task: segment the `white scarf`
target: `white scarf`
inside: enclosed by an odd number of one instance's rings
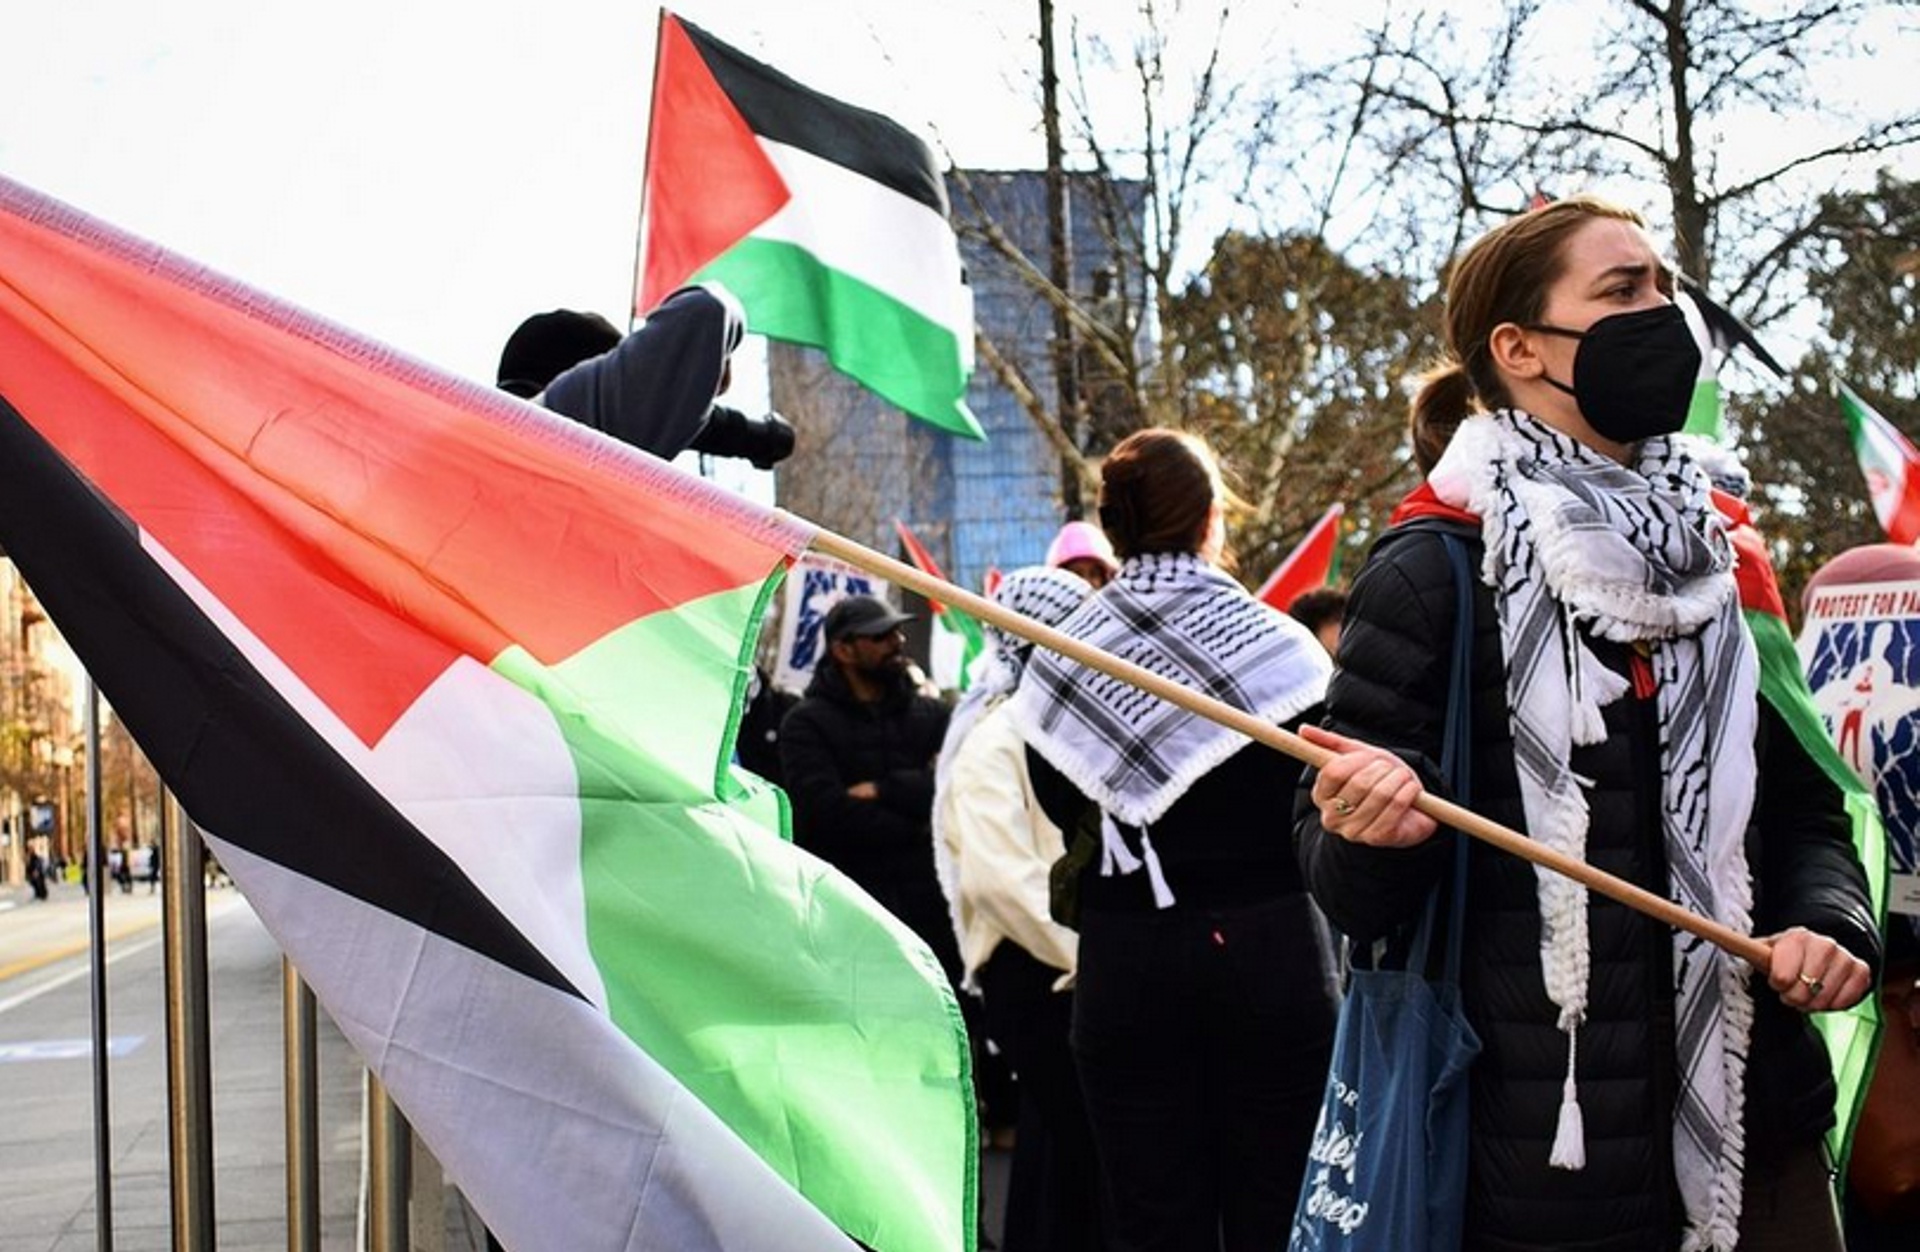
[[[1323,699],[1332,664],[1314,636],[1298,623],[1251,597],[1233,578],[1194,554],[1148,554],[1128,559],[1116,576],[1060,627],[1068,635],[1278,725]],[[1010,706],[1026,741],[1114,818],[1141,828],[1158,819],[1194,782],[1250,742],[1245,736],[1106,675],[1041,648],[1030,662]]]
[[[1627,683],[1596,661],[1580,631],[1644,648],[1655,673],[1662,768],[1661,812],[1672,899],[1743,934],[1751,933],[1752,886],[1743,844],[1756,782],[1757,658],[1740,614],[1730,540],[1710,500],[1708,475],[1677,438],[1644,440],[1631,467],[1622,466],[1520,412],[1473,416],[1462,424],[1428,481],[1441,500],[1480,515],[1486,544],[1482,579],[1495,590],[1521,790],[1529,836],[1563,853],[1584,859],[1589,814],[1583,781],[1569,767],[1573,748],[1605,739],[1602,707],[1626,693]],[[1683,1252],[1735,1247],[1741,1202],[1745,1065],[1753,1012],[1747,965],[1685,932],[1675,932],[1678,1097],[1674,1117],[1674,1165],[1686,1212]],[[1587,1008],[1589,965],[1587,893],[1582,885],[1544,868],[1537,872],[1546,988],[1569,1040],[1569,1068],[1551,1164],[1572,1170],[1584,1167],[1584,1141],[1576,1092],[1577,1032]]]

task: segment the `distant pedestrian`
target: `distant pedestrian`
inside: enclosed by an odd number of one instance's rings
[[[1118,569],[1118,561],[1108,537],[1099,527],[1085,521],[1071,520],[1064,524],[1049,545],[1044,562],[1047,566],[1063,569],[1080,577],[1096,590],[1104,586]]]
[[[160,845],[151,840],[146,847],[146,878],[150,895],[156,892],[160,881],[162,866]]]
[[[779,744],[785,787],[791,800],[794,843],[838,868],[925,940],[956,985],[960,978],[960,960],[952,924],[935,873],[931,835],[935,759],[946,731],[949,709],[916,689],[901,627],[912,618],[864,594],[843,599],[827,615],[823,629],[827,648],[804,697],[783,719]]]
[[[1331,656],[1337,654],[1343,618],[1348,597],[1346,591],[1332,587],[1323,587],[1307,591],[1295,598],[1287,608],[1288,614],[1312,631]]]

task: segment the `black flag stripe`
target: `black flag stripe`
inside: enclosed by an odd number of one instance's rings
[[[132,525],[5,400],[0,396],[0,539],[47,612],[195,823],[229,842],[431,931],[538,982],[578,996],[579,992],[450,859],[354,769],[271,685],[143,548]]]

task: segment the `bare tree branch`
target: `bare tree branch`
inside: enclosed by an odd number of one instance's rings
[[[1057,418],[1019,372],[1000,352],[989,336],[982,333],[976,335],[977,355],[996,375],[1063,459],[1078,474],[1086,499],[1096,498],[1099,487],[1099,476],[1093,465],[1075,444]]]

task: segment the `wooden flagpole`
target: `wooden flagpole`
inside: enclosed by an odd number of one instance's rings
[[[1334,754],[1280,727],[1123,660],[841,536],[822,530],[815,532],[810,547],[885,580],[964,611],[1002,629],[1142,689],[1199,716],[1215,721],[1318,769]],[[1771,947],[1589,864],[1546,847],[1505,826],[1431,794],[1423,793],[1413,807],[1439,822],[1569,878],[1641,912],[1708,941],[1763,971],[1769,967]]]

